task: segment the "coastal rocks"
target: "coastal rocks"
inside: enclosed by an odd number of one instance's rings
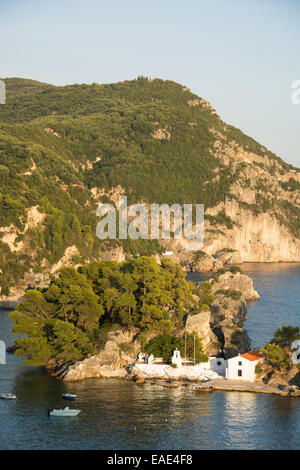
[[[223,262],[215,257],[208,254],[201,250],[199,251],[187,251],[183,250],[176,254],[176,262],[180,263],[184,271],[201,272],[215,272],[223,267]]]
[[[27,289],[44,288],[48,287],[50,282],[49,275],[45,273],[35,273],[31,270],[26,273],[25,274],[23,279],[19,283],[17,287],[11,287],[9,295],[4,296],[0,296],[0,309],[16,309],[17,304],[21,302],[25,292]]]
[[[239,272],[234,273],[230,271],[226,271],[225,273],[219,275],[217,279],[213,281],[213,293],[223,290],[232,291],[236,291],[241,292],[244,299],[248,301],[256,300],[260,300],[260,296],[254,288],[252,279],[246,275]]]
[[[118,358],[115,363],[107,364],[103,364],[102,354],[98,354],[87,358],[82,361],[78,361],[73,364],[69,366],[65,366],[58,364],[56,368],[53,370],[52,375],[55,375],[56,377],[65,381],[78,381],[89,378],[123,378],[128,374],[126,367],[129,365],[126,363],[117,365]],[[48,364],[48,371],[50,368],[52,364]],[[53,363],[52,366],[53,369]]]
[[[121,262],[125,260],[125,255],[124,251],[122,247],[118,247],[108,250],[104,251],[106,252],[101,252],[101,259],[105,261],[106,260],[110,260],[118,262]]]
[[[223,249],[218,251],[217,251],[214,256],[218,261],[222,263],[223,266],[237,265],[242,263],[242,260],[240,255],[238,251],[237,250],[227,249]]]
[[[117,353],[119,358],[121,352],[122,357],[129,362],[132,362],[137,356],[141,349],[141,345],[137,338],[140,331],[138,328],[132,328],[129,330],[124,330],[126,331],[118,330],[108,332],[104,349],[103,353],[111,353],[114,351],[115,355]]]
[[[124,331],[120,330],[110,331],[107,335],[106,341],[103,349],[96,354],[81,361],[78,361],[68,366],[53,361],[47,364],[47,369],[51,371],[52,375],[65,381],[77,381],[89,378],[108,378],[112,377],[123,378],[128,374],[128,368],[129,362],[135,360],[131,357],[123,353],[121,348],[126,344],[131,346],[131,353],[135,358],[140,349],[140,343],[134,339],[137,333],[138,329]]]
[[[18,347],[15,343],[11,346],[9,346],[6,348],[6,352],[10,354],[14,354],[18,348]]]
[[[196,332],[198,336],[202,339],[203,350],[205,354],[212,356],[219,353],[219,345],[217,336],[213,332],[210,325],[211,321],[211,312],[206,310],[194,315],[188,315],[186,319],[185,327],[184,332],[191,333]]]
[[[279,387],[300,387],[300,371],[298,367],[292,365],[289,369],[283,368],[277,369],[266,363],[263,363],[260,367],[260,371],[256,375],[256,381],[266,384]]]
[[[251,349],[251,341],[246,331],[231,324],[224,321],[219,324],[217,328],[215,328],[215,332],[219,339],[222,345],[222,353],[225,359],[229,359],[236,356],[236,355],[245,353]]]
[[[142,377],[138,375],[134,375],[136,376],[133,376],[132,381],[138,385],[141,385],[145,383],[145,379]]]
[[[22,299],[21,295],[23,295],[23,291],[18,294],[13,294],[6,296],[0,296],[0,309],[11,310],[15,309],[16,305],[20,302],[22,301]]]
[[[210,325],[215,327],[224,321],[231,326],[236,325],[234,326],[242,327],[247,317],[247,305],[245,301],[231,298],[226,294],[220,293],[216,295],[216,300],[212,303],[211,308],[211,321]]]
[[[250,348],[251,341],[247,333],[242,327],[247,318],[247,300],[257,300],[260,298],[258,293],[254,290],[252,280],[247,276],[238,272],[226,271],[215,275],[208,281],[212,283],[212,292],[215,297],[215,299],[211,306],[210,311],[205,310],[195,314],[186,316],[184,331],[179,334],[196,332],[201,339],[202,337],[203,351],[207,356],[222,356],[226,359],[233,357],[239,353],[246,353]]]
[[[217,251],[213,254],[209,254],[203,250],[193,251],[189,251],[181,249],[175,245],[171,247],[173,252],[172,258],[174,262],[180,263],[184,271],[201,272],[216,272],[220,269],[239,264],[242,262],[240,254],[236,250],[223,248]]]
[[[222,294],[217,294],[216,298],[211,307],[211,327],[221,346],[221,354],[227,359],[235,356],[239,353],[246,353],[250,348],[251,342],[249,336],[243,328],[243,325],[247,317],[247,306],[245,301],[241,300],[235,300]]]
[[[217,337],[221,346],[222,355],[227,359],[246,352],[250,349],[251,342],[247,332],[243,329],[243,325],[247,317],[247,300],[259,300],[261,296],[254,290],[252,279],[242,273],[228,271],[221,274],[211,281],[213,285],[212,291],[216,298],[211,307],[211,326],[212,330]]]

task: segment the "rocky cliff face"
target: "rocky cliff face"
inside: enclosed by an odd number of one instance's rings
[[[234,222],[233,228],[225,230],[225,232],[206,237],[205,249],[209,254],[213,254],[217,251],[225,247],[239,251],[242,262],[300,262],[300,240],[294,237],[287,228],[280,223],[274,214],[268,213],[254,215],[252,211],[240,206],[237,201],[229,201],[221,205],[224,210],[226,215]]]
[[[228,271],[211,280],[213,287],[212,291],[216,298],[211,307],[210,311],[204,311],[194,315],[189,315],[186,320],[185,331],[190,332],[196,331],[203,341],[204,352],[209,356],[222,354],[227,359],[234,356],[239,353],[244,353],[249,351],[251,341],[243,327],[243,325],[247,317],[247,301],[252,300],[259,300],[261,296],[254,290],[252,280],[247,276],[239,272],[235,273]]]
[[[246,301],[256,300],[260,300],[260,296],[253,286],[253,282],[251,278],[241,272],[231,272],[230,270],[219,275],[217,274],[215,279],[212,280],[213,285],[212,292],[217,295],[221,291],[235,291],[241,294],[240,298]]]
[[[287,369],[281,369],[277,370],[264,362],[261,366],[261,371],[256,374],[256,381],[259,382],[270,385],[282,387],[300,387],[300,372],[298,368],[294,365]]]
[[[137,355],[140,350],[140,344],[135,338],[139,331],[135,329],[127,331],[118,330],[109,332],[104,347],[100,352],[81,361],[76,362],[70,366],[66,366],[58,361],[50,361],[46,367],[52,375],[65,381],[77,381],[89,378],[111,378],[109,377],[124,378],[128,373],[128,367],[129,363],[136,359]],[[130,345],[130,356],[121,349],[124,344]]]
[[[191,333],[196,332],[199,337],[202,338],[203,349],[206,355],[213,356],[219,354],[221,344],[217,336],[213,331],[212,326],[212,320],[210,311],[202,311],[197,314],[193,315],[188,315],[186,320],[184,332]]]

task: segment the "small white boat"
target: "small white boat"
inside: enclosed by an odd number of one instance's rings
[[[16,395],[15,395],[11,393],[1,393],[0,396],[1,399],[14,400],[17,398]]]
[[[64,393],[63,395],[62,393],[62,397],[65,399],[71,400],[75,400],[77,396],[78,395],[68,393]]]
[[[48,410],[48,416],[64,416],[62,417],[71,416],[78,416],[81,411],[82,410],[70,409],[67,407],[64,409],[55,410],[57,409],[52,410]]]

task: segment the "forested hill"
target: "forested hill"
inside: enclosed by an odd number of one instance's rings
[[[8,293],[10,286],[30,271],[38,273],[71,261],[75,263],[99,257],[108,247],[95,236],[96,218],[95,211],[99,201],[115,200],[117,194],[126,193],[130,203],[141,201],[165,203],[203,203],[206,207],[206,220],[207,248],[209,252],[224,247],[241,250],[243,258],[268,257],[268,253],[274,253],[274,247],[265,248],[260,215],[265,213],[276,226],[275,243],[285,240],[285,252],[278,252],[278,257],[300,259],[300,208],[300,172],[234,127],[226,124],[219,118],[208,102],[198,97],[187,88],[174,82],[140,77],[135,80],[112,84],[72,85],[61,87],[20,78],[6,78],[6,104],[0,106],[0,285],[3,295]],[[123,243],[124,252],[148,255],[160,249],[157,243],[144,242]],[[244,217],[252,221],[250,236],[255,240],[250,251],[241,246],[242,230],[239,224]],[[261,241],[255,235],[261,233]]]

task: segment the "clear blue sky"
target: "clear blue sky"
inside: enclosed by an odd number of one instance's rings
[[[170,79],[187,86],[195,93],[211,102],[223,119],[259,141],[290,163],[300,167],[300,106],[291,103],[291,85],[294,80],[300,80],[300,0],[81,0],[0,0],[0,77],[25,77],[59,85],[75,83],[112,82],[135,78],[140,75]]]

